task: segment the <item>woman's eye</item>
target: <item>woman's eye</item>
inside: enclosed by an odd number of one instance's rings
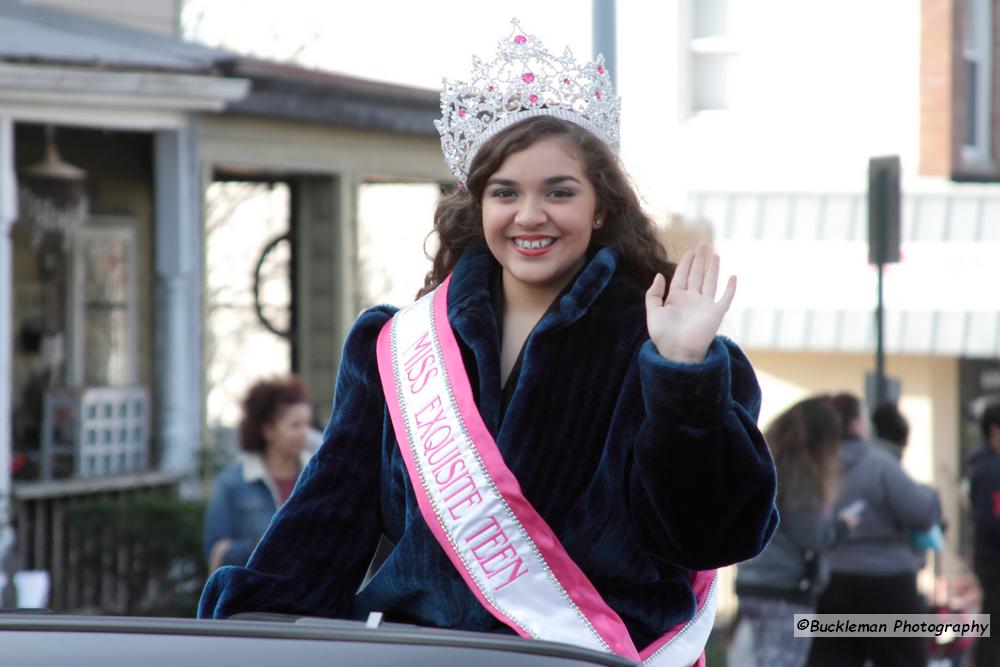
[[[558,189],[550,192],[550,196],[557,197],[555,198],[571,197],[576,194],[571,190],[565,189]]]
[[[497,198],[508,198],[514,196],[515,194],[512,190],[508,189],[497,189],[492,192],[490,196]]]

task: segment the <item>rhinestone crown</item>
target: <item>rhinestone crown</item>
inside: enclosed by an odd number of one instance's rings
[[[620,98],[616,97],[601,54],[592,63],[580,64],[574,59],[568,46],[559,58],[546,50],[540,40],[522,30],[517,20],[512,19],[513,31],[509,38],[499,41],[497,58],[488,64],[473,56],[473,71],[469,82],[443,80],[441,99],[442,118],[434,123],[440,135],[444,157],[451,170],[462,184],[466,181],[473,159],[483,143],[500,131],[529,117],[552,116],[572,122],[588,130],[617,152],[619,144]]]

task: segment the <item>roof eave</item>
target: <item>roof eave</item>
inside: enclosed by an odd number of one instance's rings
[[[0,63],[0,102],[7,101],[22,103],[29,100],[40,102],[65,100],[69,98],[80,104],[114,105],[126,108],[155,108],[192,111],[221,111],[229,104],[242,100],[250,90],[251,83],[248,79],[173,72],[141,71],[126,71],[50,65]]]

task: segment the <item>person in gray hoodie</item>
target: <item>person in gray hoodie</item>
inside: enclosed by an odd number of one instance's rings
[[[871,444],[888,452],[898,461],[902,461],[903,453],[907,445],[909,434],[909,423],[900,410],[895,401],[886,400],[877,405],[871,416],[871,420],[874,427],[874,435]],[[907,535],[914,550],[923,557],[927,550],[942,551],[944,547],[943,530],[941,525],[936,524],[928,531],[920,532],[912,531]]]
[[[817,614],[927,614],[926,603],[916,588],[916,576],[924,558],[912,548],[908,535],[910,531],[926,531],[940,521],[941,511],[937,492],[909,478],[892,454],[868,444],[869,425],[857,397],[849,394],[839,394],[832,399],[841,417],[844,429],[840,450],[840,490],[834,505],[835,512],[851,508],[861,511],[859,524],[829,554],[831,577],[817,604]],[[926,665],[927,642],[923,637],[819,637],[813,642],[809,664],[815,667],[861,667],[869,659],[875,667]]]
[[[729,655],[730,664],[754,664],[758,667],[801,667],[809,654],[809,638],[795,638],[793,630],[793,614],[814,612],[817,595],[828,577],[823,555],[848,529],[847,519],[832,519],[831,511],[839,465],[840,419],[827,396],[814,396],[798,402],[774,419],[764,434],[775,462],[778,478],[777,505],[782,519],[771,541],[760,555],[739,565],[736,580],[736,591],[739,598],[739,614]]]

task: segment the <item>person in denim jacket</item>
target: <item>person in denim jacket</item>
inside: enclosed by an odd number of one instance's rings
[[[215,481],[207,508],[203,530],[203,550],[211,572],[223,565],[241,565],[245,563],[277,510],[291,494],[299,474],[309,459],[306,446],[309,435],[312,410],[304,384],[298,377],[292,377],[258,382],[250,389],[243,403],[243,416],[239,429],[239,443],[242,450],[238,460],[220,472]]]

